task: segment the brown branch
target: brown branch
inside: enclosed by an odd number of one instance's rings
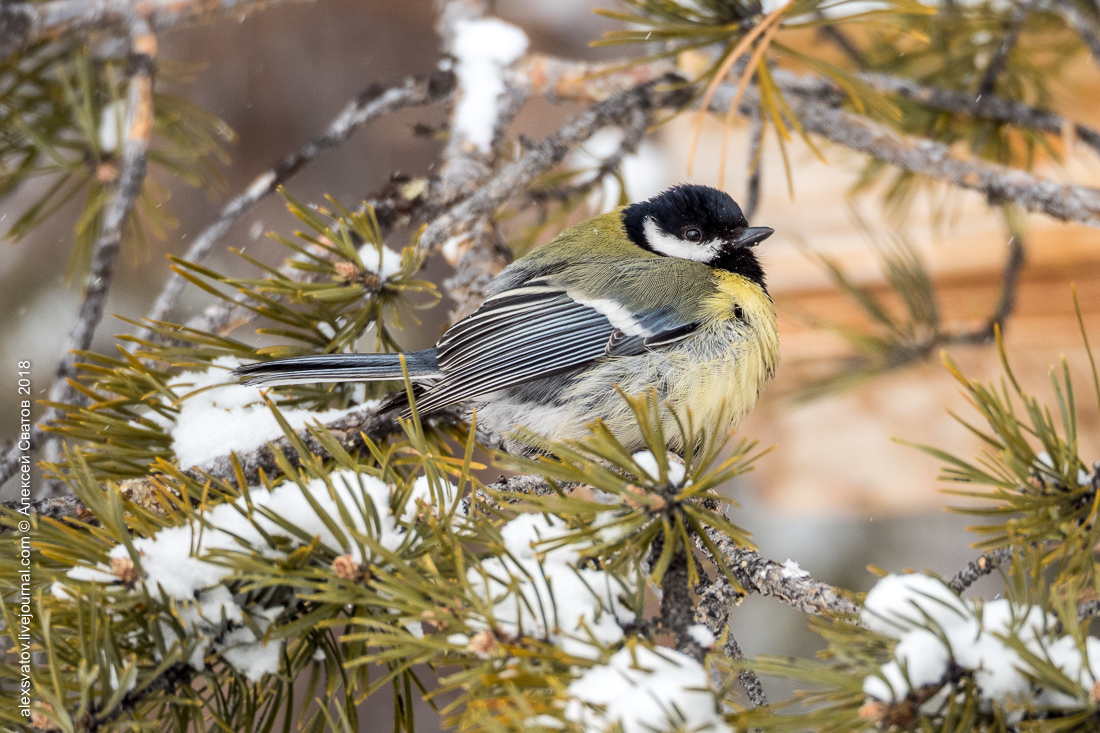
[[[198,263],[205,259],[216,244],[221,241],[233,224],[260,201],[271,194],[324,151],[338,146],[347,141],[357,129],[378,118],[408,107],[426,105],[448,98],[454,89],[454,74],[444,71],[438,71],[424,78],[409,78],[389,89],[374,83],[350,102],[330,124],[323,135],[308,142],[262,174],[256,177],[246,190],[238,195],[223,208],[216,219],[193,242],[183,257],[189,262]],[[173,272],[145,318],[151,321],[161,321],[166,317],[181,295],[186,282],[178,272]],[[148,338],[151,332],[146,327],[135,334],[138,339]]]
[[[960,594],[981,578],[992,573],[997,568],[1012,559],[1013,553],[1012,548],[1001,548],[983,554],[967,564],[967,566],[960,570],[948,584],[951,589]]]
[[[111,28],[128,28],[138,21],[146,24],[152,32],[195,22],[216,14],[240,18],[253,10],[286,0],[49,0],[45,2],[17,2],[0,4],[0,59],[5,59],[36,42],[60,37],[67,34]]]

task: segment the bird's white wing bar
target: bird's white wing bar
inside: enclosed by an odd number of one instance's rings
[[[418,399],[418,408],[427,411],[435,410],[504,388],[587,364],[605,356],[624,356],[639,353],[651,348],[650,342],[672,343],[682,337],[678,333],[693,326],[677,321],[671,312],[663,309],[636,315],[612,299],[585,298],[575,291],[538,282],[501,293],[485,301],[477,311],[450,329],[439,342],[437,356],[442,378]]]
[[[688,242],[676,236],[663,231],[654,219],[650,218],[645,220],[643,227],[646,240],[654,251],[669,257],[709,263],[715,259],[723,243],[717,240],[712,240],[704,242]]]

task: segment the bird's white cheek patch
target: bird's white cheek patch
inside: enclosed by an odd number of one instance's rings
[[[720,241],[694,242],[689,242],[662,231],[653,219],[646,219],[644,226],[644,231],[647,241],[654,251],[666,256],[709,263],[716,258],[722,243]]]

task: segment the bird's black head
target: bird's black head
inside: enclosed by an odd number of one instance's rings
[[[737,203],[725,192],[706,186],[681,184],[649,199],[629,206],[623,211],[623,224],[629,238],[640,247],[659,255],[699,261],[743,276],[765,288],[764,274],[752,247],[770,236],[773,230],[766,227],[750,227]]]

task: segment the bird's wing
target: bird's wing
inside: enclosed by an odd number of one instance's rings
[[[522,286],[491,297],[474,313],[451,328],[437,344],[439,368],[444,377],[418,401],[418,409],[428,412],[511,386],[589,363],[604,356],[626,356],[666,346],[690,335],[697,325],[678,320],[671,309],[658,308],[644,313],[633,313],[613,300],[605,298],[587,298],[565,286],[551,284],[544,279],[535,279]]]

